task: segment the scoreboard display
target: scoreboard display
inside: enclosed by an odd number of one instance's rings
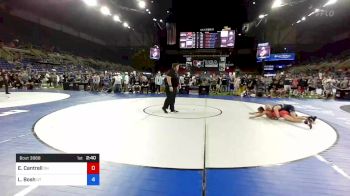
[[[235,31],[233,30],[221,30],[223,31],[213,32],[180,32],[180,49],[194,49],[203,48],[207,49],[222,48],[234,48],[235,40]]]
[[[95,186],[100,184],[100,173],[99,154],[16,154],[16,185],[64,185],[87,186]]]
[[[150,48],[150,59],[157,60],[161,59],[160,58],[160,49],[157,47],[154,47]]]
[[[181,32],[180,35],[180,48],[191,49],[191,48],[195,48],[196,44],[195,41],[196,43],[196,37],[195,32]]]
[[[220,36],[219,38],[219,33],[217,33],[205,32],[204,35],[204,48],[218,48],[219,44]]]
[[[224,30],[219,33],[221,33],[220,35],[221,43],[220,47],[223,48],[233,48],[235,43],[235,31],[231,30]]]
[[[259,45],[258,43],[257,54],[257,59],[259,60],[266,59],[270,57],[271,49],[269,43],[260,43]]]

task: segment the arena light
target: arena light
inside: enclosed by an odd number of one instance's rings
[[[156,18],[152,18],[154,19],[152,20],[156,22],[158,20]]]
[[[103,15],[111,15],[110,9],[108,7],[104,6],[102,6],[100,10]]]
[[[259,19],[262,19],[266,17],[268,15],[266,14],[261,14],[260,16],[259,14]]]
[[[98,3],[97,0],[83,0],[83,2],[87,5],[92,7],[97,6]]]
[[[303,16],[301,20],[303,21],[307,20],[306,19],[305,15],[304,18]]]
[[[284,6],[283,5],[283,4],[282,0],[275,0],[272,5],[273,10],[274,9],[280,7]]]
[[[113,18],[113,20],[117,22],[121,22],[120,17],[118,15],[114,15]]]
[[[299,20],[295,23],[299,24],[301,21],[302,20]]]
[[[148,14],[151,14],[151,11],[149,11]]]
[[[322,7],[324,7],[335,4],[337,1],[338,0],[328,0],[328,2]]]
[[[321,11],[320,9],[314,9],[316,10],[312,12],[308,15],[309,17]]]
[[[141,0],[138,2],[138,6],[142,9],[145,9],[146,5],[146,2],[142,0]]]
[[[163,20],[162,19],[158,20],[162,23],[163,23]]]
[[[149,9],[146,9],[146,12],[149,12]]]
[[[129,26],[127,22],[124,22],[123,25],[124,27],[128,28]]]

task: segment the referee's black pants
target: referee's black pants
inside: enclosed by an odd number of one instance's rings
[[[170,106],[170,110],[173,111],[176,109],[174,107],[176,95],[177,93],[177,89],[175,88],[173,88],[173,92],[170,92],[169,87],[166,87],[165,90],[166,94],[166,98],[163,106],[163,109],[168,109],[169,105]]]

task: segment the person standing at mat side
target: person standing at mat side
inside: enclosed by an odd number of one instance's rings
[[[0,87],[2,86],[2,82],[5,86],[5,92],[6,94],[10,94],[8,90],[9,76],[5,71],[6,70],[2,70],[0,73],[1,81],[0,79],[1,84],[0,82],[1,86]]]
[[[177,73],[179,68],[179,64],[174,64],[172,65],[172,69],[170,69],[166,75],[165,80],[164,78],[166,97],[164,104],[162,108],[165,113],[168,113],[167,109],[168,109],[169,105],[170,107],[171,112],[177,112],[174,107],[176,95],[177,93],[177,88],[179,84],[179,80],[178,75]]]

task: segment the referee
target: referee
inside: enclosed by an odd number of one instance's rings
[[[169,70],[166,75],[165,80],[164,78],[165,86],[166,98],[164,104],[162,108],[165,113],[169,113],[168,112],[167,110],[170,105],[170,107],[171,112],[177,112],[174,107],[176,95],[177,93],[177,88],[179,84],[179,80],[178,75],[177,73],[179,68],[179,64],[172,64],[172,69]]]

